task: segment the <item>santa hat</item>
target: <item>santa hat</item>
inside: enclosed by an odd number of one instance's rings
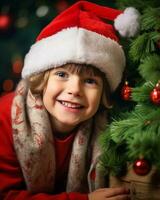
[[[114,91],[120,82],[125,65],[125,57],[124,52],[119,42],[118,36],[115,34],[117,29],[122,36],[131,37],[135,35],[139,27],[139,14],[137,10],[133,8],[127,8],[124,12],[122,11],[102,6],[86,1],[79,1],[63,12],[54,19],[43,29],[39,35],[35,44],[31,46],[31,48],[25,58],[24,65],[22,72],[22,77],[25,78],[43,71],[61,66],[68,63],[90,64],[98,68],[105,73],[112,91]],[[114,26],[107,22],[109,21],[114,21]]]

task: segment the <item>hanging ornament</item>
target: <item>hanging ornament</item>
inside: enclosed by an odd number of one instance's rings
[[[7,14],[0,14],[0,30],[1,30],[5,31],[6,30],[10,27],[11,23],[11,17]]]
[[[150,98],[153,104],[154,103],[156,105],[160,106],[160,80],[156,85],[154,89],[152,90],[150,94]]]
[[[133,169],[136,174],[139,175],[143,176],[148,174],[151,169],[151,165],[150,164],[147,160],[143,159],[139,159],[135,161],[133,165]]]
[[[121,96],[123,100],[127,101],[131,100],[131,96],[132,88],[129,86],[127,81],[126,81],[124,86],[122,88],[121,92]]]

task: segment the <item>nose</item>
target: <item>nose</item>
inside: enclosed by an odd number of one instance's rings
[[[75,77],[73,78],[69,81],[68,82],[67,89],[67,93],[70,95],[77,96],[81,96],[82,94],[82,86],[81,81],[79,77]]]

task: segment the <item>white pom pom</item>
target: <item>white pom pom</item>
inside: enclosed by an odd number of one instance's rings
[[[131,37],[135,36],[138,32],[140,27],[140,15],[138,11],[134,8],[133,7],[129,7],[127,8],[126,8],[122,14],[118,15],[116,19],[114,21],[114,25],[115,29],[119,32],[121,36],[126,37]]]

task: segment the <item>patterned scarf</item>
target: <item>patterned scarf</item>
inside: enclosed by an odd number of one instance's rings
[[[18,84],[12,106],[12,118],[13,138],[15,150],[21,167],[26,184],[28,190],[34,193],[41,192],[53,192],[55,180],[56,167],[55,160],[54,135],[51,126],[49,115],[44,106],[40,95],[33,95],[29,89],[25,80],[23,80]],[[87,192],[86,187],[90,191],[100,187],[104,187],[104,178],[97,163],[98,158],[100,151],[97,139],[107,120],[106,111],[100,114],[96,114],[94,118],[87,121],[81,125],[76,133],[72,149],[71,157],[69,165],[68,176],[66,187],[67,192],[75,191],[82,192]],[[91,179],[91,175],[95,169],[96,173],[95,179]]]

